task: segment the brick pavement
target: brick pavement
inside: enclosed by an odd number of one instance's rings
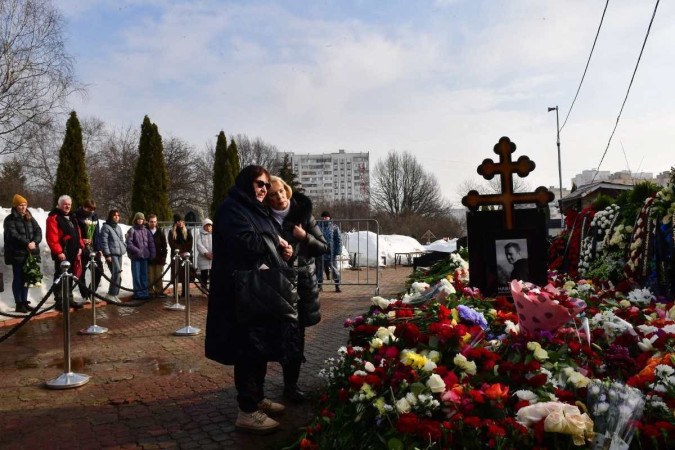
[[[96,336],[77,335],[76,331],[91,325],[91,310],[85,309],[72,313],[72,371],[91,375],[91,382],[78,388],[63,390],[45,389],[44,383],[64,372],[61,316],[53,312],[49,317],[32,320],[18,332],[0,345],[0,449],[93,449],[218,448],[249,450],[280,449],[298,437],[298,429],[315,417],[316,401],[299,406],[289,406],[281,419],[281,430],[273,435],[261,437],[242,434],[234,431],[237,409],[232,367],[219,365],[203,357],[204,334],[192,337],[176,337],[172,332],[184,326],[184,312],[164,310],[162,301],[156,300],[139,308],[107,306],[98,310],[97,324],[110,328],[108,333]],[[316,326],[307,329],[306,353],[307,363],[303,366],[300,382],[302,388],[316,395],[323,383],[316,375],[328,357],[334,356],[337,348],[346,343],[347,333],[342,324],[346,317],[361,314],[367,307],[375,289],[371,286],[345,286],[339,295],[328,288],[321,296],[323,321]],[[401,291],[410,268],[381,270],[380,293],[389,298]],[[280,398],[283,385],[279,364],[271,363],[268,367],[266,393],[269,398]],[[203,330],[206,312],[206,298],[196,297],[193,302],[191,324]],[[343,281],[348,281],[364,273],[344,272]],[[0,328],[0,336],[9,330],[8,326]]]

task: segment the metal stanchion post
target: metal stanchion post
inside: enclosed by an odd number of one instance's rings
[[[60,263],[61,274],[59,280],[61,284],[63,317],[64,356],[64,368],[65,372],[53,379],[46,382],[47,387],[53,389],[65,389],[77,387],[85,384],[91,379],[88,375],[73,373],[71,369],[70,342],[70,310],[69,306],[70,286],[70,281],[72,276],[68,271],[70,264],[67,260]]]
[[[181,260],[178,249],[174,250],[173,262],[175,271],[174,274],[174,303],[165,305],[165,309],[181,311],[185,309],[184,305],[180,304],[179,300],[178,283],[179,275]]]
[[[83,329],[79,331],[80,334],[93,335],[102,334],[107,332],[109,328],[98,326],[96,323],[96,305],[97,301],[94,294],[97,288],[96,283],[96,272],[97,268],[95,259],[96,253],[92,252],[90,255],[89,266],[91,277],[90,289],[91,293],[92,313],[93,318],[92,325],[87,328]]]
[[[199,334],[201,330],[190,325],[190,268],[191,264],[190,257],[190,253],[185,253],[183,256],[184,259],[183,262],[185,277],[185,291],[186,301],[185,299],[186,307],[186,326],[175,331],[174,334],[180,336],[191,336]]]

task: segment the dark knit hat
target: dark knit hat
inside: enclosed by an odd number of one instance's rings
[[[332,217],[329,211],[324,211],[321,213],[321,217],[330,217],[328,218]]]
[[[183,216],[180,214],[177,213],[173,215],[173,221],[174,223],[185,220],[184,219]]]

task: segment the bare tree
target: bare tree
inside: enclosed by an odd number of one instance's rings
[[[204,203],[204,198],[201,197],[198,186],[208,182],[201,178],[201,172],[193,169],[202,162],[200,157],[196,153],[194,147],[182,139],[177,137],[170,137],[164,141],[164,152],[169,180],[169,204],[172,210],[184,210],[197,207],[203,209],[199,212],[203,215],[208,209],[209,203]]]
[[[23,146],[31,138],[35,125],[39,128],[49,125],[52,115],[62,110],[65,105],[67,97],[73,92],[82,88],[75,79],[72,57],[66,52],[63,34],[63,19],[58,10],[54,8],[49,0],[1,0],[0,5],[0,154],[13,153]]]
[[[501,181],[499,176],[496,176],[490,180],[481,179],[477,178],[467,179],[461,182],[456,192],[461,198],[467,195],[469,191],[474,190],[481,194],[498,194],[502,192]],[[527,192],[532,190],[531,185],[526,181],[516,175],[512,176],[513,184],[513,192]],[[495,205],[490,205],[482,208],[492,210],[501,209],[501,206]],[[518,204],[514,207],[518,209],[531,207],[533,204]]]
[[[55,175],[58,162],[59,149],[63,139],[63,129],[59,129],[54,122],[50,121],[41,126],[30,124],[24,128],[31,130],[30,137],[25,141],[26,149],[22,152],[23,162],[28,178],[28,184],[32,189],[37,190],[52,192],[55,180]],[[48,205],[43,205],[46,207],[51,207],[51,197]]]
[[[87,161],[93,196],[99,207],[100,215],[103,219],[109,210],[114,208],[119,209],[123,222],[132,215],[131,206],[131,182],[138,155],[139,130],[135,127],[129,126],[105,133],[100,147],[90,147],[87,151]]]
[[[193,170],[198,181],[194,187],[195,206],[199,207],[205,215],[207,214],[210,208],[213,192],[213,170],[215,154],[215,148],[210,144],[202,153],[195,156],[195,162]]]
[[[433,174],[427,173],[413,155],[407,152],[399,153],[392,150],[384,160],[379,160],[374,169],[373,186],[371,193],[371,201],[375,210],[395,216],[404,216],[414,214],[426,217],[436,217],[444,215],[450,207],[449,203],[442,197],[439,182]]]
[[[265,167],[271,173],[277,173],[281,167],[281,156],[277,147],[271,144],[264,142],[261,138],[257,137],[252,140],[245,134],[238,134],[231,137],[235,142],[239,151],[240,167],[242,168],[252,164],[256,164]]]

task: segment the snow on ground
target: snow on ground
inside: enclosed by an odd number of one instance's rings
[[[29,300],[34,307],[43,298],[51,286],[55,267],[49,248],[46,242],[46,221],[48,213],[41,208],[28,208],[42,229],[42,240],[39,245],[41,257],[41,267],[43,275],[42,287],[30,288],[28,294]],[[11,286],[13,277],[12,267],[4,263],[4,231],[0,226],[0,246],[2,246],[2,255],[0,269],[3,275],[5,289],[0,295],[0,312],[13,312],[15,306]],[[123,257],[122,286],[132,288],[131,264],[129,259]],[[108,292],[109,283],[105,278],[101,278],[100,285],[97,290],[100,295]],[[10,214],[11,208],[0,208],[0,223],[3,223],[6,216]],[[81,297],[79,289],[75,287],[74,298],[78,301]],[[54,304],[53,295],[46,301],[45,306]],[[129,226],[121,223],[123,234],[128,230]],[[105,275],[109,277],[110,273],[106,266],[104,270]],[[89,284],[89,271],[87,271],[87,284]],[[125,296],[125,292],[121,290],[120,295]],[[100,220],[102,226],[105,220]]]

